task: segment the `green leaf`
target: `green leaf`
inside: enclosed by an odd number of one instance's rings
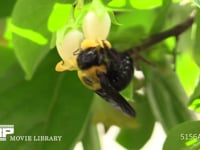
[[[122,29],[127,28],[140,26],[144,27],[144,28],[147,33],[151,28],[151,27],[154,22],[153,23],[156,14],[155,11],[151,10],[141,10],[133,9],[133,10],[129,12],[125,12],[121,14],[120,13],[117,17],[117,19],[121,25],[120,27],[119,25],[120,29]],[[133,21],[130,21],[130,18],[133,18]],[[147,23],[148,21],[148,25]]]
[[[183,0],[173,0],[174,3],[181,2]]]
[[[129,85],[123,90],[120,92],[123,97],[128,101],[131,101],[133,98],[133,81],[131,81]]]
[[[130,12],[125,12],[118,15],[116,17],[120,26],[112,26],[109,36],[109,41],[111,41],[112,45],[120,51],[121,50],[127,49],[133,46],[141,43],[141,39],[144,39],[147,34],[150,30],[154,20],[155,16],[155,11],[151,10],[138,10],[134,9]],[[130,21],[130,18],[133,18],[133,21]],[[147,23],[148,21],[148,25]]]
[[[150,0],[152,1],[146,0],[141,1],[139,0],[129,0],[132,6],[132,7],[140,9],[148,9],[161,6],[162,4],[162,0]]]
[[[21,28],[13,24],[11,24],[11,29],[14,34],[15,32],[15,34],[20,36],[28,40],[29,40],[34,43],[40,45],[46,45],[48,41],[48,39],[44,37],[44,36],[39,33],[29,29]]]
[[[200,113],[200,81],[199,81],[193,93],[190,98],[189,107],[190,109],[194,110],[199,113]]]
[[[194,3],[199,7],[200,7],[200,0],[193,0]]]
[[[16,0],[10,0],[6,1],[2,0],[0,2],[0,18],[6,17],[11,15],[11,13],[16,2]]]
[[[0,45],[0,59],[1,57],[0,63],[1,61],[0,70],[0,77],[6,70],[6,69],[10,67],[10,65],[12,65],[16,60],[16,58],[15,58],[13,49],[2,47]]]
[[[195,111],[199,113],[200,113],[200,98],[195,98],[197,99],[194,99],[190,102],[189,107],[190,109]]]
[[[200,46],[200,41],[199,43],[200,39],[200,33],[199,35],[200,31],[200,12],[198,9],[197,16],[195,18],[196,27],[195,36],[194,46],[193,51],[194,59],[197,65],[200,67],[200,58],[199,60],[200,56],[199,48]]]
[[[50,15],[48,21],[48,27],[49,31],[54,32],[61,28],[67,23],[70,16],[72,12],[72,4],[64,4],[56,3],[53,8],[53,10]]]
[[[144,35],[144,28],[140,26],[136,26],[136,27],[127,28],[123,29],[119,29],[116,31],[117,30],[110,31],[113,32],[112,35],[109,36],[109,41],[111,41],[111,42],[113,46],[113,47],[117,48],[118,51],[123,51],[129,48],[133,45],[135,45],[139,43],[140,43],[140,39],[144,37],[145,33]],[[133,35],[134,32],[134,37]],[[126,40],[129,39],[131,40]]]
[[[122,7],[125,7],[127,2],[126,0],[113,0],[109,2],[108,5],[110,7],[120,7],[118,8]]]
[[[155,69],[149,72],[148,77],[147,83],[147,87],[146,89],[151,108],[157,121],[159,121],[163,126],[165,130],[166,131],[167,131],[174,126],[179,123],[187,120],[191,120],[192,116],[187,107],[188,98],[186,94],[175,73],[169,69],[165,68],[161,70]]]
[[[58,149],[61,150],[72,149],[78,140],[80,140],[86,124],[90,110],[93,94],[81,84],[75,72],[58,73],[54,71],[54,66],[59,58],[55,57],[57,55],[54,49],[46,59],[40,66],[33,79],[29,81],[24,80],[22,71],[18,65],[12,66],[0,79],[1,84],[0,89],[0,103],[1,107],[0,112],[0,120],[1,124],[15,124],[15,136],[62,136],[62,141],[58,142],[36,142],[32,141],[26,142],[23,141],[19,142],[12,142],[8,140],[0,144],[0,149],[9,149],[52,150]]]
[[[52,10],[55,3],[60,1],[61,3],[63,0],[50,1],[46,0],[42,1],[38,0],[18,0],[13,11],[12,16],[12,25],[13,37],[13,41],[15,52],[16,55],[22,67],[26,74],[26,78],[30,79],[38,66],[43,59],[47,54],[49,52],[49,48],[51,36],[51,33],[49,32],[47,27],[49,16]]]
[[[196,83],[199,76],[199,68],[194,61],[193,57],[191,53],[192,52],[186,51],[188,52],[184,52],[179,55],[178,54],[176,66],[176,71],[178,75],[179,79],[183,85],[185,90],[189,94],[193,93],[194,87],[195,87],[197,83]],[[190,68],[189,69],[188,73],[185,73],[186,68]]]
[[[84,135],[82,139],[82,143],[84,148],[84,150],[101,150],[100,142],[98,133],[96,125],[91,123],[90,121],[88,125],[87,123],[87,125]]]
[[[136,94],[134,96],[135,101],[136,99],[135,107],[137,112],[137,116],[136,119],[138,123],[138,126],[134,128],[122,128],[116,140],[127,149],[134,150],[136,150],[141,149],[148,140],[150,137],[152,133],[154,125],[154,118],[153,116],[147,100],[147,97]]]
[[[172,1],[170,0],[164,0],[162,6],[158,11],[157,9],[158,13],[156,14],[158,14],[151,29],[150,34],[154,34],[159,32],[160,31],[161,31],[165,24],[166,20],[166,18],[168,14],[167,12],[168,12],[170,7],[172,3]]]
[[[199,150],[200,148],[200,121],[189,121],[179,124],[170,130],[165,141],[163,148],[163,150],[171,150],[169,149],[178,150]]]
[[[45,57],[48,54],[49,50],[49,46],[47,45],[43,45],[45,46],[38,45],[30,41],[16,35],[13,35],[13,42],[15,50],[15,53],[18,59],[18,60],[26,74],[26,79],[31,79],[34,73],[41,62]]]

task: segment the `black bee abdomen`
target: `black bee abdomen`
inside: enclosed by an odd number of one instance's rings
[[[108,70],[107,75],[109,79],[111,84],[115,89],[119,91],[125,88],[130,82],[133,76],[134,71],[133,68],[133,61],[129,54],[125,53],[117,53],[117,59],[111,59],[109,63],[108,64]]]

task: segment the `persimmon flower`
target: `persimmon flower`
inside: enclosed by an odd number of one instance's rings
[[[62,59],[56,66],[56,71],[74,70],[78,70],[77,61],[77,55],[73,55],[76,50],[85,49],[89,47],[95,47],[99,45],[103,48],[102,40],[106,40],[110,30],[111,22],[109,14],[107,12],[103,12],[100,14],[98,14],[92,11],[89,11],[85,16],[83,19],[82,27],[83,31],[83,33],[78,30],[72,30],[63,36],[63,31],[58,38],[56,44],[57,49],[59,54]]]
[[[82,26],[84,35],[86,39],[91,39],[96,40],[100,39],[101,40],[106,40],[106,39],[108,35],[110,30],[111,22],[109,14],[106,12],[100,15],[96,15],[98,14],[92,11],[89,11],[86,15],[83,20],[83,24]]]
[[[82,32],[78,31],[80,30],[73,30],[69,31],[64,37],[62,41],[63,42],[57,42],[56,45],[57,49],[59,54],[62,59],[56,66],[56,71],[60,71],[59,72],[67,70],[77,70],[77,66],[76,59],[77,55],[74,55],[74,52],[80,48],[81,41],[83,40],[83,36]]]

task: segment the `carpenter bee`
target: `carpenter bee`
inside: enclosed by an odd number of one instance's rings
[[[120,53],[113,49],[108,41],[100,41],[96,42],[88,40],[82,42],[80,50],[78,50],[78,54],[76,51],[77,58],[76,56],[76,61],[78,69],[78,75],[81,81],[84,85],[109,102],[115,107],[126,114],[134,118],[136,115],[135,111],[124,98],[120,95],[119,91],[123,90],[130,82],[133,76],[134,71],[133,68],[133,61],[129,54],[125,52]]]

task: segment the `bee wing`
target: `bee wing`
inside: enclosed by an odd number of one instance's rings
[[[114,107],[123,112],[129,116],[134,117],[136,116],[136,112],[135,111],[125,99],[121,96],[117,90],[112,87],[108,79],[104,73],[98,73],[98,76],[100,80],[100,82],[102,89],[96,90],[95,92],[102,97],[107,101],[111,103]]]

